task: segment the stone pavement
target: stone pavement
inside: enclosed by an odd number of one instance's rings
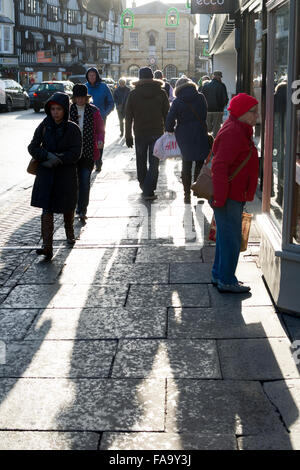
[[[151,204],[142,201],[136,180],[134,153],[125,147],[123,140],[116,140],[106,148],[103,172],[94,175],[87,224],[83,227],[76,221],[77,243],[71,250],[66,245],[61,216],[56,216],[55,255],[51,263],[38,259],[32,249],[39,243],[40,211],[29,207],[31,188],[15,194],[14,198],[1,207],[0,226],[1,265],[0,276],[0,379],[0,449],[153,449],[157,450],[226,449],[300,449],[300,388],[299,371],[292,356],[291,335],[282,318],[275,312],[257,264],[259,234],[254,220],[248,251],[241,254],[237,275],[252,286],[251,294],[240,296],[219,294],[209,281],[214,248],[206,239],[212,212],[208,204],[184,205],[179,160],[170,160],[161,164],[157,201]],[[289,317],[294,334],[298,333],[299,323]],[[247,208],[255,213],[260,208],[256,201]]]

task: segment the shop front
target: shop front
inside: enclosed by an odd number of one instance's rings
[[[300,315],[300,46],[300,4],[299,0],[271,0],[266,3],[267,13],[267,50],[266,95],[264,147],[262,213],[257,219],[262,232],[262,236],[260,252],[260,262],[265,279],[275,303],[280,310]]]

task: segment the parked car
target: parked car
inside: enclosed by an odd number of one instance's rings
[[[36,91],[33,92],[32,100],[34,112],[38,113],[42,107],[43,109],[47,100],[56,92],[63,92],[67,94],[71,97],[74,83],[70,81],[45,81],[40,83]]]
[[[74,84],[79,83],[85,84],[87,80],[86,79],[86,75],[82,74],[83,75],[72,75],[68,77],[68,80],[74,83]]]
[[[118,86],[114,80],[110,77],[101,77],[102,80],[110,89],[112,93],[117,87]]]
[[[1,99],[0,104],[5,110],[9,112],[16,108],[29,109],[30,105],[30,100],[28,94],[20,84],[14,80],[10,79],[0,79],[0,83],[1,83],[0,87],[2,91],[1,95],[2,95]],[[3,97],[3,91],[5,96]]]
[[[40,85],[40,83],[35,83],[31,85],[27,90],[28,96],[29,94],[30,103],[30,107],[33,107],[33,93],[37,90]]]
[[[125,79],[126,86],[130,88],[131,89],[133,89],[134,88],[132,84],[132,82],[140,80],[139,79],[138,77],[130,76],[126,76],[121,78]]]
[[[74,84],[78,83],[82,83],[84,84],[87,82],[86,75],[71,75],[70,77],[69,75],[69,80],[73,82]],[[106,84],[107,84],[111,91],[112,93],[116,87],[117,89],[117,85],[113,79],[109,77],[101,77],[101,80]]]

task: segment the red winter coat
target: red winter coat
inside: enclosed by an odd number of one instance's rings
[[[257,151],[252,139],[253,131],[253,127],[240,121],[231,115],[224,124],[218,133],[213,146],[212,177],[213,181],[214,193],[213,207],[221,207],[225,204],[227,199],[232,199],[241,202],[252,201],[254,197],[257,185],[259,163]],[[247,157],[252,146],[252,154],[248,162],[229,184],[228,179]]]

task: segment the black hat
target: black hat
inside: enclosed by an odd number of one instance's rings
[[[153,79],[153,73],[151,69],[152,68],[146,67],[142,67],[144,68],[140,68],[139,73],[139,79]]]
[[[154,77],[157,79],[163,79],[163,74],[161,70],[156,70],[154,73]]]
[[[72,91],[73,91],[73,95],[72,98],[79,97],[88,97],[88,90],[86,85],[82,84],[75,84]]]

